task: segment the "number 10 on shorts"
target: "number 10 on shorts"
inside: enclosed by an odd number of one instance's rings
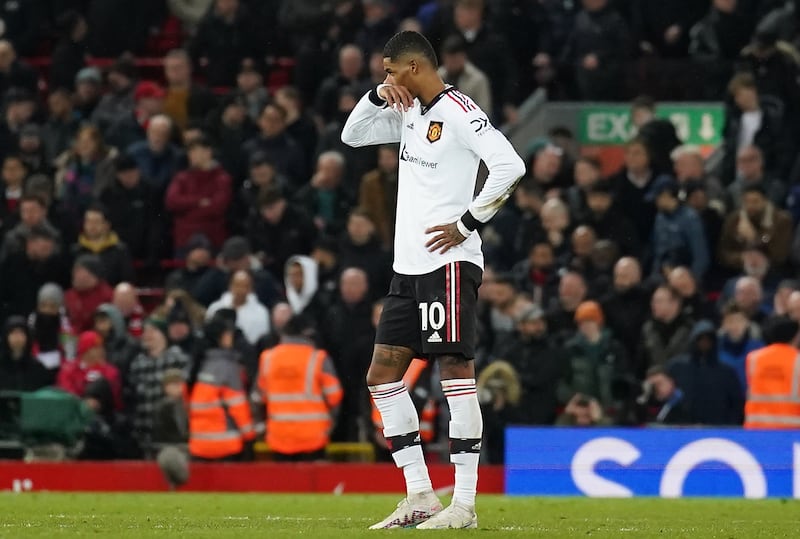
[[[431,303],[425,302],[420,303],[418,307],[420,311],[421,329],[424,332],[429,330],[429,327],[435,331],[441,330],[445,323],[445,306],[440,302],[436,301]]]

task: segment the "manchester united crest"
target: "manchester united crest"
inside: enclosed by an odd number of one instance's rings
[[[428,130],[427,135],[427,139],[431,144],[437,141],[441,138],[443,127],[443,122],[439,121],[431,121]]]

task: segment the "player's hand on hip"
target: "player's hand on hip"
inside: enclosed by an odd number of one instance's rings
[[[459,231],[456,223],[436,226],[428,228],[425,232],[427,234],[437,234],[425,244],[430,252],[440,251],[442,255],[452,248],[464,242],[466,238]]]
[[[413,107],[413,103],[414,99],[409,90],[403,86],[391,84],[383,84],[378,90],[378,95],[387,102],[390,107],[397,110],[408,111],[409,108]]]

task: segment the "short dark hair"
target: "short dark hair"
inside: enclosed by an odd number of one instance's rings
[[[747,182],[742,188],[742,193],[741,191],[742,196],[751,193],[757,193],[766,198],[766,189],[761,183],[757,182]]]
[[[466,53],[467,48],[465,39],[459,35],[451,35],[444,40],[442,47],[442,54],[451,54]]]
[[[281,189],[277,187],[268,187],[268,188],[260,190],[257,201],[258,201],[258,207],[262,208],[270,206],[286,198]]]
[[[403,31],[394,35],[385,45],[383,51],[384,56],[396,61],[399,57],[408,54],[417,54],[422,56],[431,63],[432,67],[438,67],[438,61],[434,50],[430,42],[420,33],[413,31]]]
[[[191,140],[187,146],[187,150],[192,150],[198,148],[212,149],[213,145],[208,137],[205,133],[201,133],[201,135]]]
[[[98,213],[101,214],[105,221],[109,221],[109,214],[108,210],[105,205],[97,201],[93,201],[95,202],[90,203],[84,212],[84,216],[90,212]]]
[[[20,199],[20,205],[26,202],[33,202],[39,205],[44,209],[47,209],[47,204],[45,200],[41,195],[34,193],[25,193]]]

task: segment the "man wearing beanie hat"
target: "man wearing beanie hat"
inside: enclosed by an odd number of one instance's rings
[[[135,435],[141,446],[146,449],[150,447],[155,412],[165,396],[162,381],[166,372],[171,369],[177,369],[185,373],[188,379],[189,358],[178,348],[169,346],[167,321],[163,318],[151,317],[145,321],[142,339],[143,350],[132,362],[127,382],[134,400],[133,416]]]
[[[95,331],[85,331],[78,337],[76,357],[75,361],[67,362],[61,367],[57,380],[58,387],[79,397],[83,397],[87,384],[100,377],[105,378],[110,384],[114,398],[114,403],[117,410],[122,410],[121,381],[118,369],[106,361],[105,351],[102,337]]]
[[[623,372],[626,364],[626,357],[623,346],[612,337],[610,331],[604,327],[605,318],[599,303],[592,301],[585,301],[580,304],[575,312],[574,318],[578,329],[566,344],[568,362],[562,385],[559,391],[562,400],[568,400],[577,393],[596,398],[604,409],[613,405],[611,385]]]
[[[97,256],[88,254],[79,256],[73,265],[72,276],[72,287],[65,293],[65,304],[70,322],[73,328],[79,332],[90,330],[93,326],[93,316],[96,309],[103,303],[110,303],[113,298],[113,290],[103,278],[102,263]]]
[[[126,149],[134,143],[145,138],[147,128],[151,119],[155,116],[162,113],[165,93],[162,87],[156,83],[149,81],[142,81],[137,84],[133,92],[134,105],[132,112],[117,118],[109,127],[105,134],[108,143],[114,147]]]

